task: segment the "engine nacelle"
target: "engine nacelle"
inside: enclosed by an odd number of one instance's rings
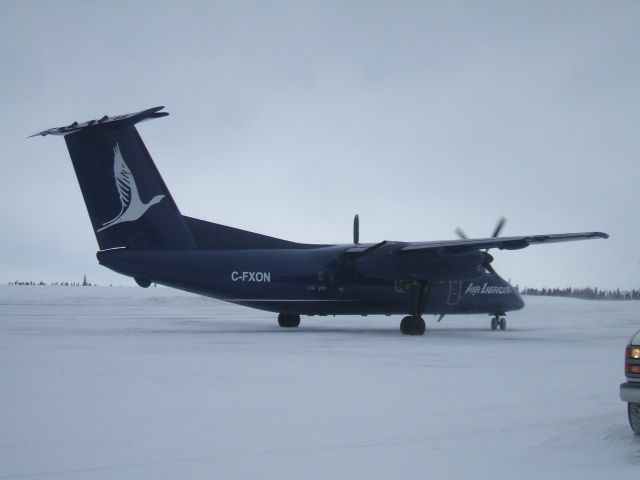
[[[418,251],[401,251],[402,245],[392,244],[380,247],[374,251],[353,259],[352,263],[355,269],[362,274],[376,278],[392,280],[413,280],[428,281],[451,280],[469,280],[478,278],[482,275],[487,257],[485,252],[475,250],[462,253],[426,253]]]

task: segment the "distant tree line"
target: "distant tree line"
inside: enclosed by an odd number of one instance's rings
[[[71,282],[65,281],[48,283],[41,281],[37,283],[32,281],[21,281],[17,280],[8,282],[9,285],[26,286],[36,286],[34,285],[43,286],[49,285],[54,286],[70,286],[74,287],[79,286],[98,286],[95,284],[93,284],[87,281],[86,275],[84,275],[82,282]]]
[[[96,284],[88,283],[86,285],[81,282],[70,282],[66,281],[54,282],[47,283],[42,281],[38,282],[28,281],[21,281],[15,280],[17,281],[9,281],[8,284],[10,285],[25,286],[68,286],[72,287],[83,286],[97,286]]]
[[[525,287],[521,292],[523,295],[540,296],[568,297],[595,300],[640,300],[640,290],[622,290],[618,289],[614,290],[608,290],[589,287],[581,288],[540,288],[542,289]]]
[[[640,300],[640,289],[628,290],[608,290],[590,287],[580,288],[574,288],[570,287],[564,288],[540,288],[524,287],[521,291],[517,285],[516,288],[522,295],[539,296],[565,297],[596,300]],[[48,283],[41,281],[37,283],[32,281],[9,281],[8,285],[29,286],[33,286],[37,285],[42,286],[48,285],[55,286],[68,286],[72,287],[83,286],[98,286],[88,282],[85,276],[82,282],[71,282],[65,281]]]

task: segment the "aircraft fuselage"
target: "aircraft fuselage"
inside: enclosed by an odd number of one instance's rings
[[[409,311],[418,282],[404,279],[381,279],[365,275],[355,270],[347,260],[346,251],[353,245],[333,245],[314,248],[259,250],[233,250],[137,251],[119,249],[97,252],[101,264],[119,273],[140,279],[151,279],[160,284],[267,311],[307,315],[380,314],[401,314]],[[459,314],[482,313],[501,314],[522,308],[524,303],[517,291],[497,274],[484,270],[468,280],[441,280],[428,282],[423,313],[435,314]]]

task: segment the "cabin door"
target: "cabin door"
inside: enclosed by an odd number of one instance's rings
[[[449,292],[447,302],[448,305],[455,305],[459,302],[461,294],[461,289],[462,281],[449,281]]]

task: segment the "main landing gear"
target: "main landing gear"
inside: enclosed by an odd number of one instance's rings
[[[404,317],[400,324],[401,333],[407,335],[423,335],[426,330],[426,324],[422,317],[422,314],[425,309],[429,284],[428,282],[416,282],[413,283],[410,311],[411,315]]]
[[[506,319],[503,315],[505,314],[496,314],[492,317],[491,322],[491,329],[496,331],[499,327],[500,330],[505,330],[506,328]]]
[[[421,316],[407,316],[403,318],[400,324],[400,327],[402,334],[409,335],[423,335],[426,330],[426,325],[424,321]]]
[[[290,314],[280,313],[278,316],[278,323],[280,327],[287,328],[294,328],[299,326],[300,322],[300,315],[294,314]]]

